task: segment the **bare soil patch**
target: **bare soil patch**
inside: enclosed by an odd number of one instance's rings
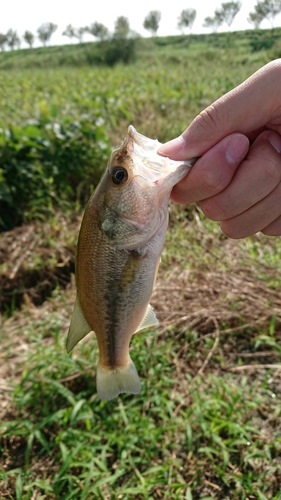
[[[270,335],[270,329],[273,324],[275,340],[281,345],[281,292],[278,287],[273,285],[277,270],[258,262],[260,275],[266,276],[266,280],[258,277],[254,264],[243,258],[242,251],[234,240],[223,239],[220,243],[227,258],[223,268],[209,266],[207,270],[184,268],[176,261],[168,266],[164,262],[160,269],[151,302],[160,321],[160,327],[153,334],[159,343],[172,339],[177,348],[174,362],[177,384],[173,390],[180,393],[187,406],[190,402],[190,393],[186,376],[187,372],[193,379],[211,372],[221,375],[231,372],[236,380],[246,374],[249,380],[259,381],[262,386],[266,374],[270,368],[270,386],[273,394],[280,400],[281,394],[281,375],[280,352],[266,341],[258,341],[259,337]],[[4,421],[13,420],[18,412],[11,398],[11,384],[19,382],[27,352],[33,349],[32,344],[28,344],[19,332],[25,327],[39,319],[50,318],[54,321],[59,320],[61,325],[60,336],[66,335],[75,294],[75,287],[73,278],[75,242],[81,219],[75,216],[72,220],[48,227],[39,223],[18,228],[1,236],[0,245],[1,266],[0,283],[2,308],[11,304],[11,297],[16,297],[14,304],[23,306],[2,322],[1,329],[0,378],[0,420]],[[261,404],[253,425],[260,429],[264,443],[271,443],[272,431],[281,420],[274,415],[274,401],[268,398],[267,405]],[[19,436],[6,442],[7,451],[0,460],[2,471],[24,466],[24,445]],[[40,463],[32,465],[37,477],[53,472],[53,463]],[[69,384],[81,383],[81,375],[73,373],[71,379],[62,381],[67,388]],[[14,491],[14,486],[0,483],[2,494],[11,495]],[[57,285],[64,288],[63,299],[61,293],[50,295]],[[47,335],[42,342],[46,346],[55,340]],[[280,484],[281,479],[275,473],[272,484]],[[36,256],[40,265],[38,269],[31,266]],[[66,243],[69,232],[75,235],[71,243]],[[275,457],[276,464],[280,462],[280,456]],[[213,484],[214,479],[210,476],[207,480]],[[93,341],[86,338],[85,342]]]
[[[24,303],[38,305],[42,304],[57,285],[63,288],[68,284],[74,271],[75,239],[80,223],[80,217],[75,214],[69,219],[60,217],[54,222],[48,223],[38,222],[18,227],[10,231],[4,232],[0,235],[0,311],[14,310],[18,308]]]

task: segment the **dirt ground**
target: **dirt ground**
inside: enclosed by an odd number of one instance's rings
[[[81,220],[79,216],[74,215],[73,219],[67,220],[61,217],[53,223],[44,223],[38,222],[21,226],[0,234],[0,312],[12,312],[24,303],[42,304],[56,286],[65,287],[69,282],[74,271],[75,241]],[[71,241],[64,237],[66,232],[73,235]]]
[[[280,353],[268,345],[256,346],[256,338],[260,333],[267,332],[273,317],[275,337],[281,338],[281,291],[273,285],[277,270],[264,265],[265,280],[257,278],[253,264],[243,260],[241,250],[235,241],[223,239],[221,243],[228,262],[223,269],[216,268],[202,269],[182,269],[181,263],[175,261],[172,266],[161,266],[151,301],[161,324],[157,332],[157,342],[163,340],[172,334],[175,343],[179,346],[174,364],[182,392],[186,383],[186,372],[195,377],[207,371],[221,374],[233,372],[238,377],[246,374],[249,379],[263,381],[267,369],[271,368],[271,389],[279,400],[281,396],[281,383]],[[13,420],[13,403],[11,399],[11,384],[21,380],[22,363],[30,346],[25,343],[18,333],[21,328],[39,319],[58,316],[63,319],[66,334],[75,294],[74,274],[75,245],[81,220],[80,215],[75,215],[69,220],[62,219],[52,224],[37,223],[23,226],[2,234],[0,238],[0,297],[2,320],[0,314],[0,332],[4,346],[0,353],[0,421]],[[18,436],[13,443],[9,443],[10,455],[2,465],[5,470],[22,466],[24,462],[24,447]],[[263,434],[270,443],[271,416],[269,409],[260,407],[263,417]],[[58,287],[64,289],[64,304],[60,303],[61,297],[51,293]],[[186,364],[187,355],[191,348],[197,351]],[[47,337],[42,340],[46,345],[54,339]],[[196,333],[188,339],[187,331]],[[72,240],[67,239],[66,234],[72,234]],[[6,358],[12,344],[12,354]],[[11,494],[11,490],[6,490],[5,495]],[[15,453],[10,453],[13,444]],[[198,231],[202,230],[199,224]]]
[[[252,263],[242,263],[241,251],[234,240],[224,239],[221,243],[227,256],[228,267],[223,271],[218,270],[182,269],[181,265],[175,262],[169,271],[161,266],[151,301],[161,322],[158,336],[164,335],[170,327],[177,332],[176,340],[180,340],[183,331],[196,331],[198,335],[198,349],[208,337],[215,338],[213,347],[206,358],[198,357],[198,365],[190,368],[202,374],[218,348],[223,346],[224,355],[228,361],[228,370],[253,370],[275,364],[278,354],[275,350],[258,349],[252,352],[250,337],[267,327],[272,317],[274,317],[275,331],[281,331],[281,292],[278,288],[270,286],[276,275],[276,269],[263,265],[267,280],[258,279],[255,275]],[[75,291],[73,276],[75,255],[75,245],[81,221],[81,215],[74,214],[70,219],[61,218],[52,224],[38,223],[21,226],[0,235],[0,310],[6,315],[22,307],[36,315],[45,314],[45,309],[56,307],[54,303],[45,301],[56,287],[66,288],[66,292],[73,298]],[[17,319],[22,322],[24,314],[15,314],[9,323],[14,331],[17,327]],[[237,356],[242,356],[244,363],[242,367],[236,367]],[[179,352],[179,361],[189,347],[185,344]],[[72,234],[72,240],[67,239],[66,234]]]

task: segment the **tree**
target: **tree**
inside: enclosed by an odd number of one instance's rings
[[[20,44],[20,39],[17,33],[18,32],[11,29],[7,31],[6,38],[6,42],[8,46],[9,46],[11,50],[14,50],[15,47],[19,48]]]
[[[156,36],[158,31],[161,18],[161,12],[157,10],[154,10],[149,12],[147,16],[145,18],[143,23],[143,27],[147,30],[151,32],[153,36]]]
[[[281,0],[258,0],[258,1],[254,8],[254,12],[248,16],[255,20],[256,19],[259,23],[260,24],[261,23],[263,19],[267,19],[270,23],[273,29],[274,25],[274,20],[277,14],[278,15],[281,11]]]
[[[130,27],[128,18],[124,16],[121,16],[116,19],[115,24],[114,38],[127,38],[130,32]]]
[[[6,34],[0,33],[0,47],[1,51],[4,51],[5,50],[5,46],[7,42],[7,38]]]
[[[250,12],[249,15],[248,19],[247,19],[249,23],[253,25],[255,29],[259,28],[260,25],[263,20],[263,17],[259,14],[256,12]]]
[[[63,32],[62,35],[67,37],[70,38],[74,38],[75,36],[75,29],[70,23]]]
[[[43,23],[37,30],[39,40],[43,43],[44,46],[46,46],[47,42],[49,42],[53,34],[57,29],[57,25],[54,24],[50,22],[46,22],[48,23]]]
[[[220,8],[216,9],[215,12],[214,17],[206,17],[203,26],[206,27],[213,27],[215,32],[224,22],[230,27],[235,17],[241,8],[241,4],[240,1],[232,1],[230,2],[222,3]]]
[[[223,19],[221,16],[220,12],[216,11],[214,17],[209,17],[211,16],[206,17],[204,20],[203,26],[209,28],[209,27],[214,29],[212,30],[216,32],[219,27],[223,24]]]
[[[188,8],[183,10],[182,11],[178,19],[178,28],[183,31],[185,28],[189,28],[191,32],[197,13],[195,9],[191,8]]]
[[[235,17],[240,10],[241,8],[241,2],[239,1],[232,1],[224,3],[221,4],[221,8],[216,11],[215,10],[215,15],[217,11],[219,16],[220,15],[223,20],[228,26],[230,29],[230,27],[233,22]]]
[[[90,25],[90,26],[86,28],[87,32],[94,36],[95,37],[100,40],[103,40],[109,37],[109,31],[107,27],[101,23],[97,22],[95,22]]]
[[[24,41],[28,44],[31,49],[34,43],[35,38],[32,32],[31,32],[27,30],[26,30],[23,35],[23,37]]]
[[[86,27],[74,28],[70,23],[66,28],[62,35],[71,38],[77,38],[80,43],[83,41],[83,35],[87,32],[88,28]]]
[[[82,43],[84,34],[87,32],[87,27],[80,27],[75,30],[75,37],[78,39],[79,43]]]

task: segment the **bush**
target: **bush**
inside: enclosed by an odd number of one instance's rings
[[[104,133],[103,127],[86,120],[68,122],[66,119],[64,123],[48,123],[33,121],[21,127],[14,127],[0,132],[0,229],[9,229],[23,222],[25,218],[39,217],[59,206],[78,200],[84,202],[90,191],[90,186],[95,186],[98,182],[103,171],[110,151],[107,139]]]
[[[116,63],[121,62],[128,64],[134,61],[135,57],[135,39],[131,38],[113,38],[113,39],[102,42],[99,45],[101,60],[101,62],[111,67],[115,65]]]
[[[275,42],[275,38],[272,36],[257,36],[250,41],[250,45],[252,50],[252,52],[258,52],[258,51],[271,49],[274,46]]]

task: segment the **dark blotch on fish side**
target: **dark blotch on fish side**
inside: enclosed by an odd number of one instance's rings
[[[106,235],[109,240],[113,240],[116,235],[116,228],[115,219],[112,217],[108,217],[102,222],[101,227],[102,232]]]

